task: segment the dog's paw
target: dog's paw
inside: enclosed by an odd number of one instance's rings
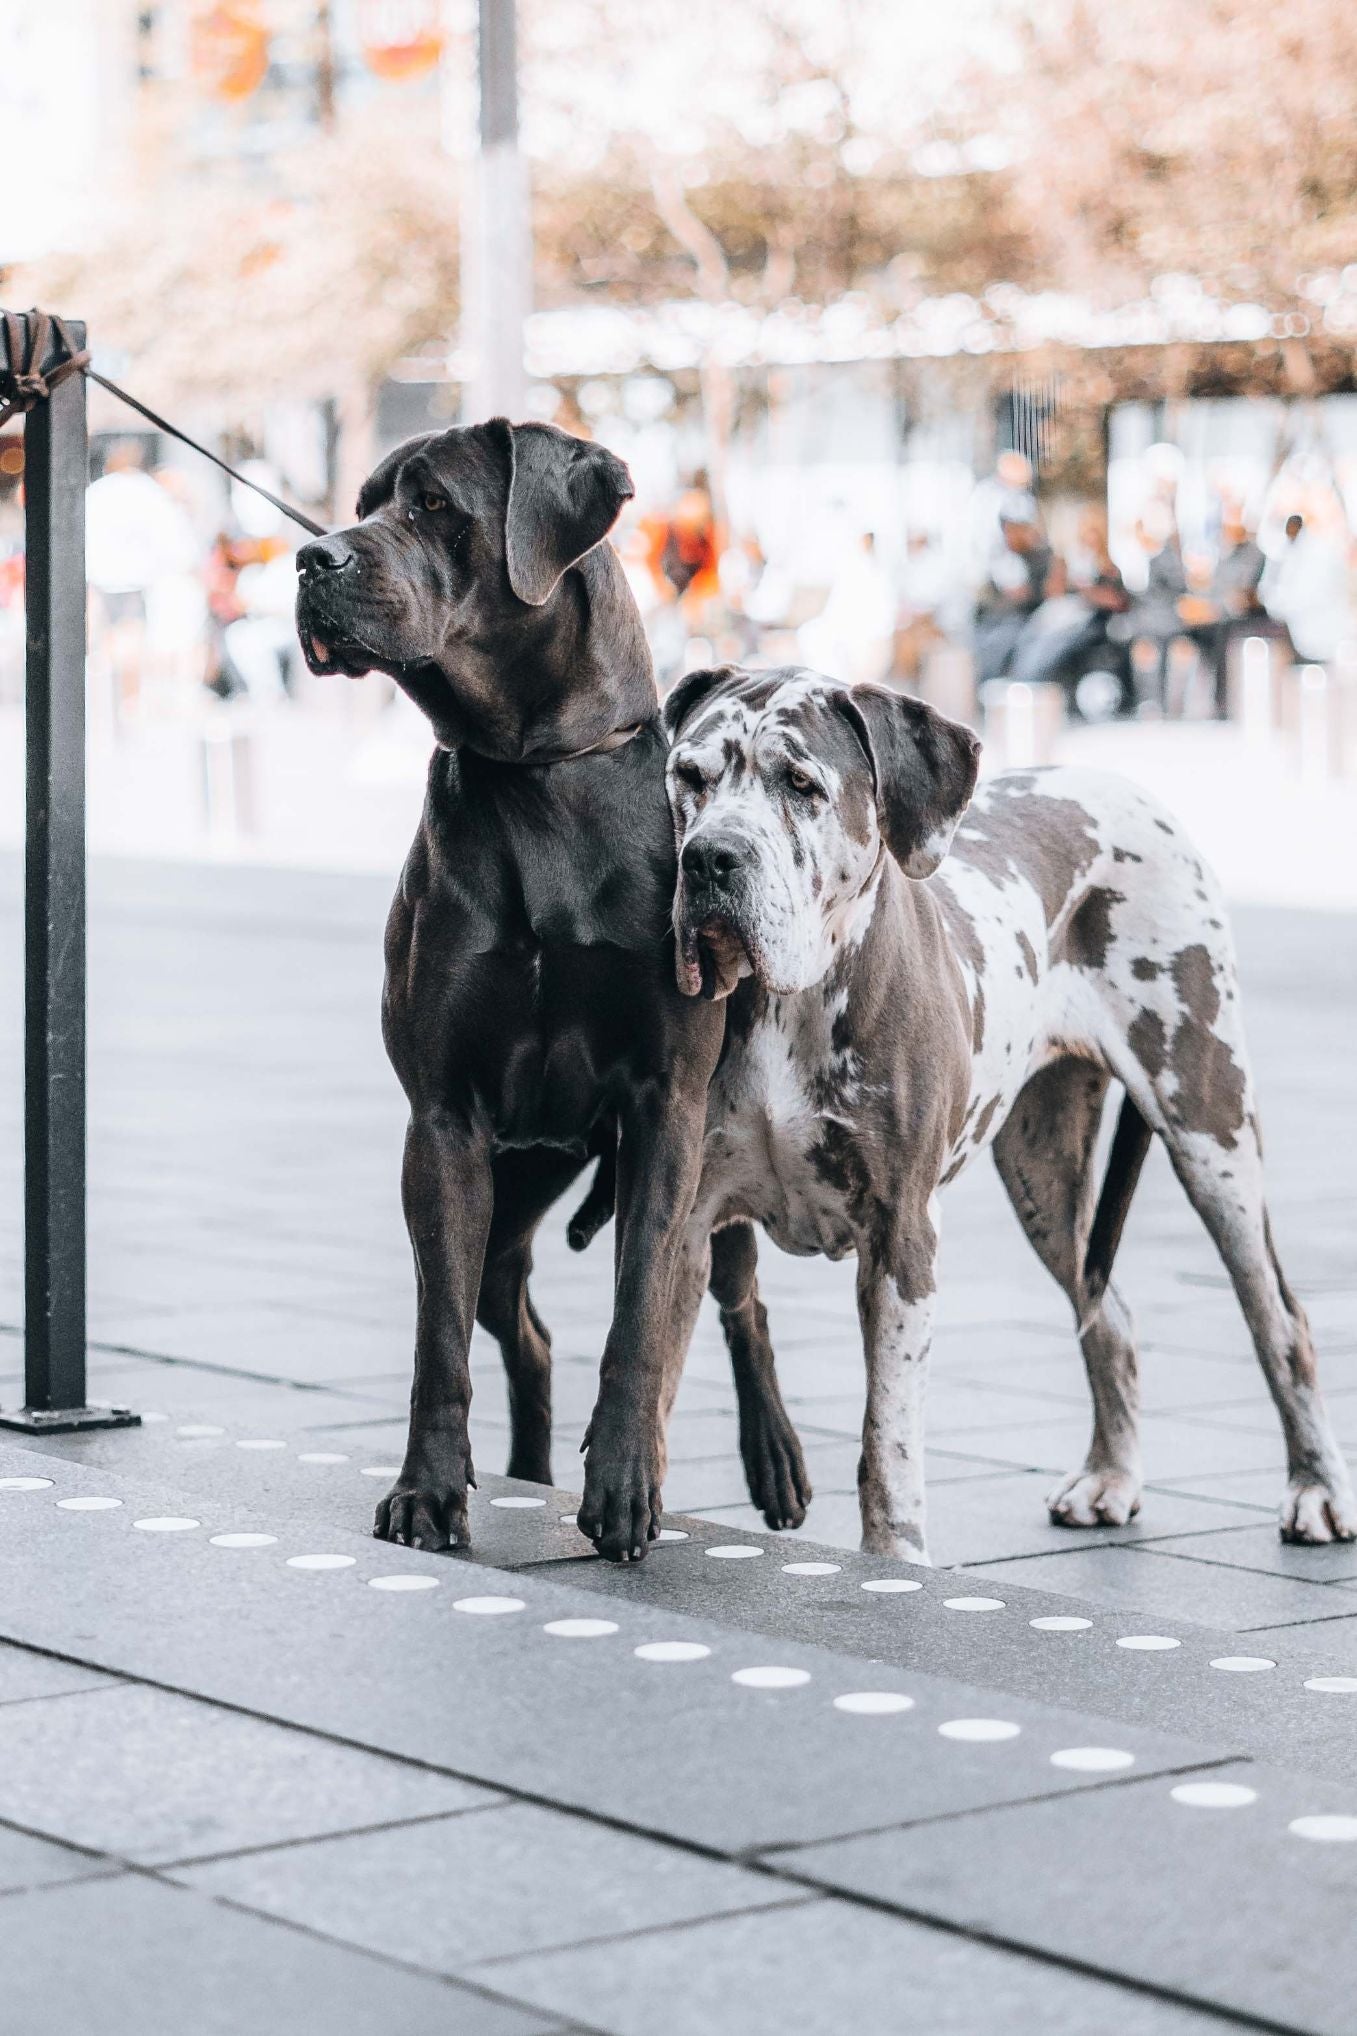
[[[1134,1518],[1140,1510],[1141,1478],[1138,1472],[1113,1468],[1096,1469],[1084,1468],[1069,1475],[1048,1495],[1047,1506],[1053,1524],[1070,1527],[1124,1526]]]
[[[763,1409],[753,1422],[741,1425],[741,1450],[751,1501],[771,1530],[792,1529],[802,1526],[813,1493],[800,1442],[785,1412]]]
[[[1346,1479],[1323,1483],[1297,1477],[1290,1482],[1281,1506],[1279,1519],[1281,1538],[1287,1542],[1313,1545],[1357,1539],[1357,1502]]]
[[[657,1451],[625,1445],[610,1447],[592,1440],[587,1447],[583,1497],[577,1513],[577,1526],[606,1561],[637,1562],[644,1558],[649,1542],[658,1537],[661,1521],[661,1492]]]
[[[373,1531],[375,1538],[431,1552],[471,1545],[467,1501],[467,1485],[475,1483],[468,1464],[466,1477],[459,1479],[422,1472],[411,1476],[404,1471],[377,1507]]]

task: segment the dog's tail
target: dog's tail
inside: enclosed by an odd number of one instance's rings
[[[571,1218],[567,1227],[567,1240],[571,1249],[577,1252],[584,1251],[614,1214],[616,1187],[616,1140],[614,1136],[602,1152],[591,1184],[582,1203]]]
[[[1080,1331],[1095,1314],[1107,1290],[1112,1269],[1138,1179],[1152,1139],[1151,1129],[1128,1093],[1122,1103],[1107,1168],[1086,1247],[1082,1284],[1083,1318]]]

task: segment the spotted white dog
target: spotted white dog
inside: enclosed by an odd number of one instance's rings
[[[939,1234],[938,1192],[988,1145],[1031,1244],[1071,1300],[1092,1391],[1095,1427],[1087,1458],[1049,1497],[1051,1516],[1072,1526],[1127,1522],[1140,1507],[1137,1364],[1129,1313],[1108,1274],[1149,1138],[1157,1132],[1229,1271],[1283,1426],[1290,1472],[1280,1520],[1284,1537],[1309,1543],[1357,1537],[1357,1505],[1321,1399],[1308,1324],[1278,1265],[1264,1200],[1259,1138],[1230,935],[1216,884],[1175,822],[1128,782],[1072,768],[1006,773],[974,793],[979,745],[971,734],[912,699],[791,669],[751,674],[732,668],[690,675],[668,699],[669,783],[681,865],[675,913],[681,988],[731,998],[726,1052],[711,1090],[701,1185],[677,1276],[674,1386],[709,1268],[711,1233],[759,1221],[783,1249],[838,1258],[855,1250],[868,1383],[859,1483],[865,1549],[924,1557],[923,1409]],[[1126,1091],[1101,1196],[1096,1193],[1094,1148],[1111,1081]],[[751,1243],[744,1317],[759,1318]]]

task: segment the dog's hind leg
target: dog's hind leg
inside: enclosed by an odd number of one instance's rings
[[[740,1447],[751,1499],[771,1529],[796,1528],[803,1523],[812,1490],[799,1440],[781,1399],[766,1313],[757,1288],[757,1242],[752,1224],[741,1220],[718,1230],[712,1238],[710,1290],[717,1303],[731,1362],[739,1413]]]
[[[1086,1276],[1088,1246],[1095,1215],[1097,1139],[1110,1077],[1099,1067],[1071,1055],[1041,1068],[1024,1086],[994,1143],[994,1156],[1003,1183],[1034,1250],[1071,1301],[1093,1400],[1094,1430],[1085,1462],[1050,1493],[1048,1504],[1053,1520],[1068,1526],[1122,1525],[1138,1512],[1142,1483],[1138,1430],[1138,1372],[1132,1318],[1117,1288],[1101,1266],[1091,1288]]]
[[[477,1321],[498,1341],[506,1372],[511,1432],[507,1475],[536,1483],[551,1484],[551,1338],[533,1303],[528,1284],[532,1264],[531,1241],[542,1216],[578,1173],[581,1162],[570,1154],[544,1149],[503,1153],[494,1162],[494,1211],[477,1305]]]

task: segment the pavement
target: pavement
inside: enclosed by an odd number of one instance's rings
[[[1229,2026],[1351,2036],[1357,1971],[1357,1551],[1284,1549],[1273,1519],[1284,1476],[1278,1429],[1223,1272],[1157,1151],[1133,1207],[1119,1274],[1141,1323],[1148,1492],[1132,1527],[1083,1533],[1049,1526],[1042,1495],[1085,1448],[1089,1406],[1069,1321],[986,1167],[945,1197],[943,1299],[929,1404],[931,1570],[859,1555],[854,1480],[863,1388],[850,1269],[762,1251],[762,1279],[788,1405],[806,1443],[817,1496],[799,1534],[770,1536],[746,1505],[726,1361],[714,1317],[700,1325],[672,1429],[666,1536],[638,1569],[602,1566],[573,1527],[578,1458],[607,1311],[610,1251],[567,1252],[562,1209],[542,1228],[534,1293],[556,1337],[557,1489],[506,1482],[505,1395],[493,1346],[476,1344],[473,1437],[481,1474],[470,1557],[433,1557],[373,1542],[370,1513],[402,1451],[413,1290],[396,1189],[403,1113],[376,1031],[385,883],[371,876],[96,860],[90,878],[90,1395],[138,1408],[141,1428],[38,1441],[0,1432],[0,1936],[6,2027],[141,2036],[250,2032],[601,2031],[652,2036],[994,2031],[1165,2036]],[[1357,1193],[1343,1116],[1357,998],[1357,927],[1343,915],[1245,907],[1236,917],[1281,1257],[1310,1310],[1339,1437],[1357,1457]],[[20,984],[11,970],[0,995],[0,1402],[21,1397]],[[0,862],[0,919],[18,956],[18,874]]]

